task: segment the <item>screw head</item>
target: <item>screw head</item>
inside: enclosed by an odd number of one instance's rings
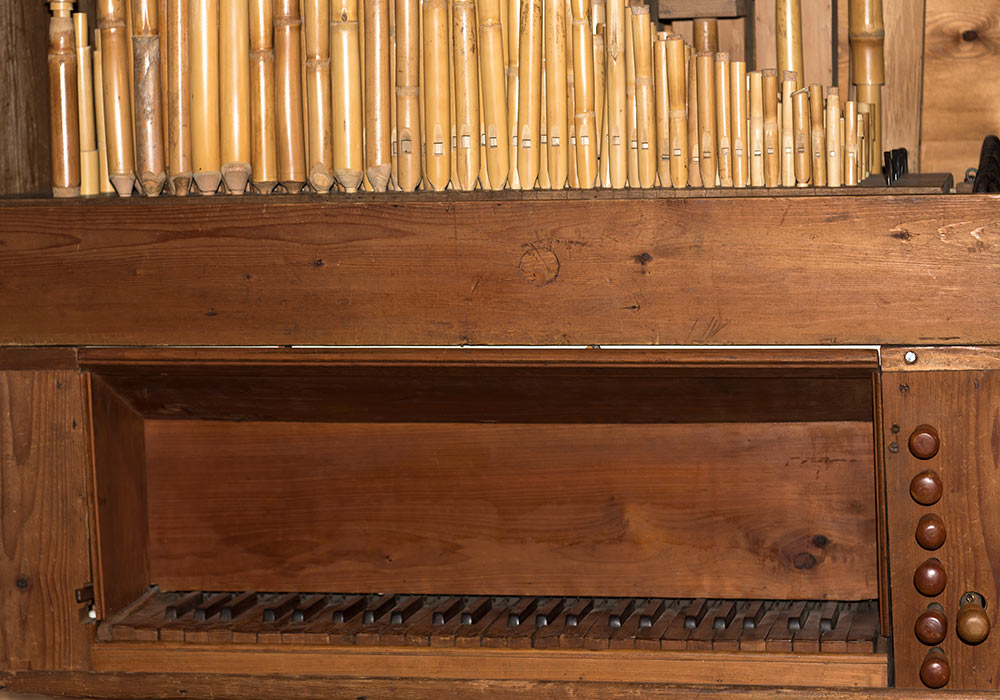
[[[911,351],[906,351],[904,355],[904,361],[908,364],[915,364],[917,361],[917,356],[915,352]]]

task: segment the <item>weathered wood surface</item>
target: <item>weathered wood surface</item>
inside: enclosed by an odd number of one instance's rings
[[[951,663],[950,689],[1000,688],[1000,636],[996,629],[1000,584],[1000,510],[996,507],[1000,500],[1000,373],[993,367],[996,358],[972,356],[967,361],[969,366],[982,359],[981,368],[952,371],[896,371],[883,374],[884,432],[888,446],[885,459],[896,687],[923,688],[917,672],[928,649],[914,635],[914,621],[933,601],[942,605],[949,620],[948,636],[941,645]],[[984,594],[995,629],[984,642],[973,647],[960,641],[954,630],[961,596],[969,590]],[[923,596],[914,588],[914,570],[931,556],[939,559],[948,578],[944,592],[934,597]],[[910,496],[909,485],[914,475],[927,469],[937,472],[944,487],[940,501],[930,506],[917,504]],[[929,460],[916,459],[907,448],[908,435],[921,423],[934,427],[940,436],[940,452]],[[940,516],[948,536],[941,548],[930,552],[920,546],[914,536],[919,517],[932,513]]]
[[[10,203],[0,206],[5,231],[0,234],[0,344],[691,344],[1000,343],[996,296],[1000,274],[1000,209],[994,196],[939,196],[676,199],[568,198],[561,201],[508,201],[479,198],[299,198]]]
[[[89,467],[88,428],[85,387],[77,371],[0,371],[0,669],[69,670],[88,668],[89,644],[93,628],[80,623],[73,591],[90,580],[86,475]]]

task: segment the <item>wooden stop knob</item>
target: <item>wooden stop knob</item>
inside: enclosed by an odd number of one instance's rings
[[[939,648],[935,648],[930,650],[923,660],[920,669],[920,677],[922,682],[928,687],[936,689],[944,686],[950,681],[950,666],[947,658],[943,651]]]
[[[916,637],[923,643],[931,646],[939,644],[944,640],[947,634],[947,617],[939,605],[927,610],[917,618],[914,629]]]
[[[991,626],[990,620],[984,608],[977,602],[971,602],[961,606],[957,615],[956,626],[957,633],[963,642],[972,645],[981,643],[988,637]]]
[[[943,486],[940,478],[936,472],[928,470],[918,474],[911,480],[910,487],[910,493],[913,500],[922,505],[933,505],[939,501],[943,493]]]
[[[940,446],[940,439],[936,429],[928,425],[919,425],[911,434],[909,438],[908,443],[911,454],[919,459],[925,460],[930,459],[937,454]]]
[[[938,559],[931,558],[919,565],[914,574],[914,584],[917,590],[922,594],[926,596],[937,596],[945,589],[947,578],[944,568]]]
[[[946,530],[942,520],[935,514],[926,514],[919,519],[915,534],[917,542],[925,549],[930,550],[935,550],[941,547],[944,543],[946,539]]]

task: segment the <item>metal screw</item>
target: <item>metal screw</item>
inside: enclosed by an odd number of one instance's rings
[[[899,446],[897,442],[891,442],[888,446],[890,453],[898,453],[899,449]]]
[[[917,356],[915,352],[911,351],[907,351],[904,355],[904,360],[906,363],[911,365],[917,363]]]

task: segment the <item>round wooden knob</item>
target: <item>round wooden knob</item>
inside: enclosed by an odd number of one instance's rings
[[[957,633],[963,642],[972,645],[981,643],[988,637],[991,626],[990,620],[984,608],[976,602],[961,605],[957,616],[956,625]]]
[[[910,487],[910,493],[913,500],[922,505],[933,505],[939,501],[943,493],[943,486],[940,478],[936,472],[928,470],[918,474],[911,480]]]
[[[935,648],[930,650],[923,660],[920,669],[920,677],[922,682],[928,687],[936,689],[944,686],[950,681],[950,666],[946,656],[940,648]]]
[[[941,547],[944,543],[946,539],[946,530],[942,520],[935,514],[926,514],[920,518],[917,525],[915,534],[917,542],[924,548],[928,550],[935,550]]]
[[[935,456],[938,452],[940,445],[940,439],[936,429],[928,425],[919,425],[911,434],[909,438],[908,443],[911,454],[919,459],[927,460]]]
[[[937,596],[945,589],[947,578],[944,568],[938,559],[931,558],[919,565],[914,574],[914,584],[917,590],[922,594],[926,596]]]
[[[947,617],[939,605],[934,608],[928,609],[917,618],[914,629],[916,637],[924,644],[933,646],[941,643],[945,639],[947,632]]]

